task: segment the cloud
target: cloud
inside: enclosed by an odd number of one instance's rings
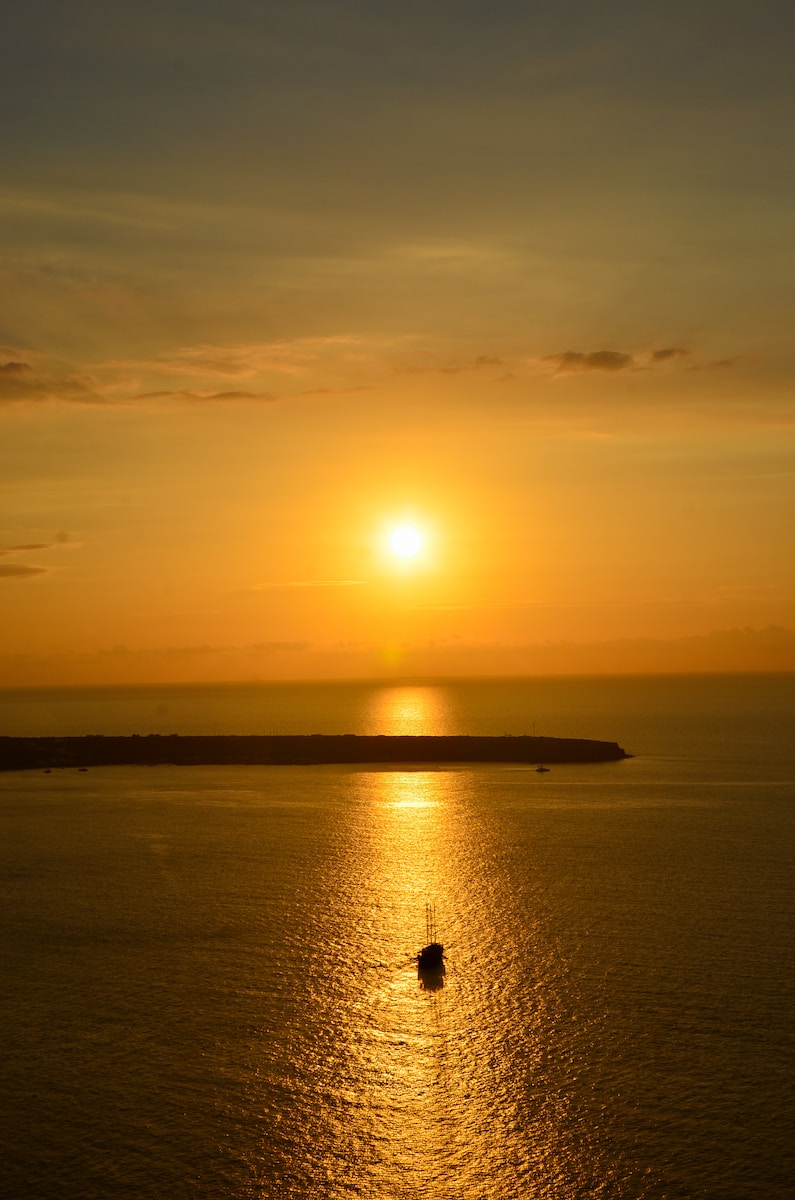
[[[267,347],[244,348],[230,347],[230,361],[225,361],[220,347],[216,358],[185,350],[184,357],[160,362],[114,362],[94,364],[93,368],[104,381],[100,383],[94,374],[40,369],[17,359],[0,362],[0,402],[64,401],[97,404],[120,404],[131,405],[153,401],[173,401],[197,404],[238,402],[259,404],[276,402],[282,395],[267,389],[230,388],[218,391],[211,388],[219,376],[250,376],[264,369],[275,369],[283,375],[304,376],[318,364],[309,362],[309,351],[300,350],[291,361],[286,346],[283,361],[267,362]],[[175,374],[194,376],[199,386],[193,386],[193,379],[188,379],[185,387],[155,387],[140,391],[140,375],[155,369],[168,377],[162,382],[169,383]],[[368,384],[307,387],[292,395],[341,395],[370,389]],[[298,363],[302,354],[307,354],[306,369]],[[200,377],[203,373],[211,387],[202,387]]]
[[[4,547],[0,545],[0,555],[4,555],[34,550],[42,550],[50,548],[51,543],[30,543]]]
[[[64,401],[91,404],[105,403],[104,398],[97,390],[96,380],[88,374],[75,373],[59,377],[38,372],[28,362],[11,360],[0,364],[0,402],[49,401]]]
[[[43,352],[21,352],[9,346],[0,347],[0,402],[64,401],[105,404],[108,408],[171,404],[267,404],[307,397],[345,397],[374,390],[376,380],[392,374],[428,374],[451,377],[480,374],[504,380],[511,377],[502,358],[487,353],[445,362],[428,355],[425,360],[395,369],[388,361],[396,346],[350,334],[292,339],[279,342],[223,345],[210,344],[182,347],[150,359],[111,359],[84,364],[64,363]]]
[[[34,551],[48,550],[68,542],[70,537],[66,531],[58,531],[51,542],[19,543],[11,545],[0,545],[0,557],[19,554]],[[30,578],[49,573],[49,569],[41,566],[19,562],[0,563],[0,579],[13,579]]]
[[[47,573],[46,568],[20,563],[9,563],[5,564],[0,564],[0,578],[27,578],[36,576]]]
[[[439,368],[440,373],[450,375],[455,375],[465,372],[481,370],[485,368],[495,367],[504,365],[500,359],[496,357],[481,355],[469,363],[459,366],[455,365]]]
[[[184,389],[185,390],[165,390],[141,393],[136,396],[136,400],[173,399],[199,403],[239,401],[274,402],[277,398],[273,393],[267,392],[258,393],[249,391],[237,390],[211,393]]]
[[[347,387],[321,387],[305,390],[293,394],[304,397],[311,396],[328,396],[345,395],[363,392],[368,392],[374,390],[371,385],[358,385]]]
[[[737,355],[732,357],[712,361],[701,364],[695,364],[687,368],[691,371],[708,371],[728,369],[732,368],[743,361],[743,355]]]
[[[109,405],[164,400],[210,403],[244,402],[269,403],[281,398],[273,382],[283,383],[285,379],[300,381],[301,394],[348,392],[364,385],[361,372],[373,363],[373,346],[348,334],[323,337],[310,337],[267,343],[219,345],[204,344],[179,348],[151,359],[111,359],[86,365],[65,363],[43,352],[21,352],[9,346],[0,346],[0,402],[62,401]]]
[[[542,357],[540,362],[553,365],[555,375],[573,374],[587,372],[601,372],[614,373],[629,370],[648,370],[668,364],[685,362],[692,359],[692,352],[683,346],[668,346],[652,350],[649,354],[636,355],[614,350],[601,350],[592,352],[567,351]],[[727,359],[719,363],[686,365],[687,370],[702,370],[732,365],[739,359]]]
[[[497,357],[485,355],[479,355],[473,360],[460,364],[453,363],[441,366],[434,366],[426,365],[401,367],[396,370],[396,374],[431,374],[454,375],[491,368],[504,367],[503,361]]]
[[[588,353],[569,351],[543,357],[542,362],[554,364],[555,375],[596,371],[612,373],[635,368],[637,363],[632,355],[614,350],[600,350]]]
[[[120,360],[104,363],[101,367],[116,370],[146,371],[169,375],[194,376],[218,375],[229,377],[248,376],[268,371],[291,375],[300,375],[330,357],[336,358],[348,352],[358,357],[363,349],[361,339],[348,335],[333,335],[324,337],[307,337],[275,342],[219,345],[207,344],[184,347],[150,360]]]
[[[12,545],[6,545],[0,544],[0,556],[24,552],[46,550],[67,544],[70,540],[70,534],[65,530],[61,530],[54,534],[52,540],[47,542],[21,543],[16,543]]]
[[[102,394],[93,375],[77,374],[60,377],[36,373],[28,364],[0,364],[0,403],[43,401],[80,403],[96,405],[112,403],[110,397]],[[227,390],[218,392],[188,389],[142,391],[132,396],[126,403],[154,400],[178,400],[196,403],[243,401],[261,403],[274,402],[278,397],[270,391]],[[25,367],[24,371],[8,372],[8,366]]]
[[[225,403],[229,402],[268,403],[303,395],[342,395],[370,386],[372,372],[379,369],[381,344],[376,341],[345,335],[324,337],[306,337],[278,342],[211,344],[178,347],[152,358],[98,360],[90,364],[108,397],[129,404],[163,401],[198,403]]]

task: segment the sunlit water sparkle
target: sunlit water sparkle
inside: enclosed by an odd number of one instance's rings
[[[325,768],[129,768],[0,776],[4,948],[1,1194],[47,1198],[330,1197],[599,1200],[774,1200],[791,1195],[793,814],[795,685],[783,678],[724,681],[549,681],[547,718],[541,683],[383,689],[303,689],[303,720],[359,732],[445,731],[453,719],[467,732],[515,731],[518,700],[528,722],[572,724],[549,732],[615,738],[639,756],[622,763],[554,767],[550,774],[502,766],[433,770]],[[427,898],[435,899],[448,964],[442,987],[422,986],[413,959],[421,944]],[[142,705],[167,704],[172,720],[209,710],[209,691],[197,697],[135,692],[124,720],[140,719]],[[123,718],[121,693],[103,731]],[[218,690],[216,720],[233,721]]]

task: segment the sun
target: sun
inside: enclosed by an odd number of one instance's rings
[[[423,548],[423,537],[421,533],[415,526],[408,524],[401,524],[393,529],[389,535],[388,542],[391,552],[401,560],[409,560],[417,557]]]

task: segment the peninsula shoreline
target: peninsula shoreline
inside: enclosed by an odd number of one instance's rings
[[[630,757],[617,742],[582,739],[528,736],[410,735],[278,735],[172,735],[153,734],[124,736],[91,735],[59,737],[0,737],[0,771],[70,768],[116,765],[273,765],[515,763],[519,764],[608,762]]]

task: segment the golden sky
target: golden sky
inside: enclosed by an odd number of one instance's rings
[[[792,6],[784,3],[476,2],[177,0],[31,1],[7,19],[4,62],[0,378],[0,684],[708,669],[795,669],[793,305]],[[403,563],[387,550],[389,529],[413,521],[426,539],[417,558]]]

